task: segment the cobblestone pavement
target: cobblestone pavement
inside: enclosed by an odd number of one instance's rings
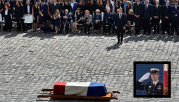
[[[0,32],[0,102],[31,102],[36,101],[43,102],[41,101],[50,102],[93,102],[95,101],[89,100],[88,101],[82,100],[53,100],[48,98],[46,99],[38,99],[37,96],[42,88],[53,88],[53,84],[58,81],[75,82],[100,82],[105,83],[108,90],[119,90],[122,94],[116,95],[119,100],[111,100],[111,102],[122,102],[126,101],[128,102],[157,101],[155,102],[164,101],[177,102],[179,98],[179,49],[179,36],[155,35],[146,36],[146,35],[131,36],[125,35],[124,42],[122,46],[113,45],[117,42],[116,35],[89,34],[91,35],[83,34],[71,34],[67,35],[63,34],[55,35],[31,32],[27,33],[21,33],[13,31],[14,32]],[[166,99],[156,98],[158,99],[152,98],[133,98],[133,61],[172,61],[171,77],[172,97],[171,99],[165,98]],[[95,100],[97,102],[103,102]]]

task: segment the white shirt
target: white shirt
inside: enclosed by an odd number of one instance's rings
[[[156,83],[157,84],[159,80],[155,82],[152,83],[155,84],[156,87]]]
[[[27,5],[27,13],[30,13],[30,7],[31,6]]]
[[[155,6],[158,8],[158,5]]]
[[[5,10],[5,15],[8,15],[8,10]]]
[[[57,2],[53,4],[55,5],[56,7]]]
[[[74,2],[72,3],[71,1],[71,6],[73,10]]]
[[[119,13],[119,18],[123,17],[122,16],[122,13]]]

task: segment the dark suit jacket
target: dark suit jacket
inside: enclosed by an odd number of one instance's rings
[[[169,5],[167,9],[166,5],[163,5],[162,8],[162,17],[165,18],[163,17],[168,16],[170,19],[171,11],[171,6]]]
[[[162,5],[166,4],[165,3],[165,0],[159,0],[159,4]],[[166,0],[166,1],[167,1],[168,0]],[[169,0],[169,1],[170,1],[171,0]]]
[[[27,3],[24,7],[24,14],[27,14],[28,10],[27,12]],[[30,14],[32,14],[32,4],[28,4],[30,5]]]
[[[153,7],[153,16],[158,16],[159,18],[159,20],[162,14],[162,9],[161,4],[160,6],[159,4],[157,9],[155,4]]]
[[[58,11],[60,12],[62,8],[60,5],[61,4],[56,3],[56,7],[53,2],[50,6],[50,13],[51,15],[55,14],[56,9],[60,10]]]
[[[177,6],[177,10],[175,9],[175,5],[171,7],[171,19],[174,20],[178,20],[179,14],[179,6]],[[177,17],[174,16],[177,14]]]
[[[74,4],[72,10],[72,14],[74,17],[75,13],[75,12],[78,6],[78,3],[74,2]],[[71,1],[69,4],[71,5]]]
[[[143,19],[147,19],[145,20],[151,19],[149,18],[153,16],[153,6],[149,4],[146,10],[145,7],[146,5],[143,6],[144,11],[143,12]]]
[[[123,29],[124,26],[125,28],[126,18],[126,17],[124,13],[122,13],[122,16],[120,20],[119,15],[120,14],[116,14],[115,25],[116,27],[117,25],[117,30],[122,29]]]
[[[22,18],[24,14],[24,10],[23,6],[19,6],[19,8],[16,4],[15,9],[15,18],[17,19],[21,19],[21,16]]]
[[[143,11],[143,4],[141,2],[138,6],[137,3],[135,3],[133,7],[134,15],[140,15],[141,18]]]
[[[101,14],[99,14],[99,19],[96,18],[96,14],[94,14],[93,22],[94,24],[96,20],[99,20],[98,24],[99,23],[101,23]]]
[[[113,24],[113,19],[112,21],[113,17],[112,13],[111,12],[108,16],[107,11],[105,14],[104,12],[103,21],[105,25],[106,21],[108,21],[108,24]]]

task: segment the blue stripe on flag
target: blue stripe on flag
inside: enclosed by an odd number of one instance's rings
[[[89,87],[88,88],[87,96],[106,96],[107,92],[107,90],[104,83],[90,83]]]

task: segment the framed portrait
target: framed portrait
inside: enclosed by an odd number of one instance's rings
[[[157,98],[171,98],[171,62],[134,62],[134,96],[135,97],[139,98],[140,97]]]

